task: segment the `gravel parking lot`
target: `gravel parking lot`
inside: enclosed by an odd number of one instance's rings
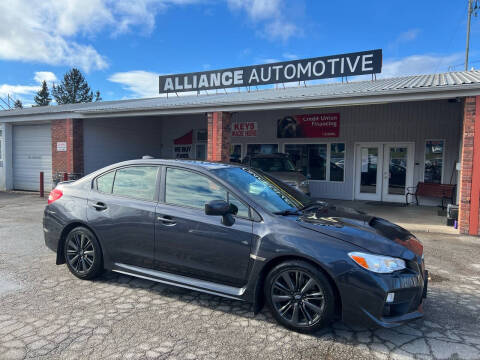
[[[105,273],[100,279],[93,282],[79,280],[69,273],[66,266],[55,266],[55,254],[44,246],[41,221],[45,201],[32,194],[0,193],[0,359],[38,358],[43,359],[115,359],[119,358],[136,359],[162,358],[175,359],[362,359],[432,359],[480,359],[480,239],[476,238],[428,233],[416,233],[425,245],[427,268],[432,272],[428,298],[424,307],[426,314],[425,319],[391,330],[380,329],[372,331],[362,328],[353,328],[338,322],[315,336],[294,333],[277,325],[266,308],[255,317],[249,304],[171,287],[112,273]]]

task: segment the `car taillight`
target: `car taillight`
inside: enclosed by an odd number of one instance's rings
[[[48,204],[50,204],[59,199],[63,196],[63,192],[59,189],[53,189],[50,193],[48,199]]]

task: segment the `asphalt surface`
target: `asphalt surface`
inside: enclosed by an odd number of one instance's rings
[[[480,238],[475,238],[427,233],[416,234],[424,242],[427,266],[431,273],[428,298],[424,307],[426,318],[392,330],[379,329],[372,331],[362,328],[354,328],[339,322],[315,335],[303,335],[287,330],[276,324],[266,309],[255,317],[249,304],[167,286],[112,273],[105,273],[100,279],[93,281],[81,281],[69,273],[65,265],[55,266],[55,254],[44,246],[41,221],[45,201],[32,194],[0,193],[0,359],[75,359],[79,358],[98,359],[294,359],[480,359]]]

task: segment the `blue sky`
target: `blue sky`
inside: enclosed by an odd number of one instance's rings
[[[4,99],[7,93],[29,105],[42,79],[46,79],[49,84],[62,78],[64,73],[73,66],[79,67],[85,74],[92,90],[100,90],[104,100],[157,96],[158,89],[158,74],[179,73],[319,56],[383,48],[383,77],[463,70],[465,43],[467,0],[382,1],[254,0],[44,0],[34,7],[30,0],[17,0],[12,2],[2,1],[0,7],[0,95]],[[472,17],[471,53],[470,58],[471,66],[480,68],[480,18]]]

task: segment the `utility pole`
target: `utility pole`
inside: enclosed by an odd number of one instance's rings
[[[465,71],[468,71],[469,49],[470,35],[471,19],[472,13],[476,18],[479,10],[478,0],[468,0],[468,4],[467,25],[467,33],[466,42],[465,63]]]
[[[465,62],[465,71],[468,71],[468,66],[469,50],[470,32],[470,28],[472,11],[472,0],[468,0],[468,4],[467,23],[467,30],[466,43]]]

